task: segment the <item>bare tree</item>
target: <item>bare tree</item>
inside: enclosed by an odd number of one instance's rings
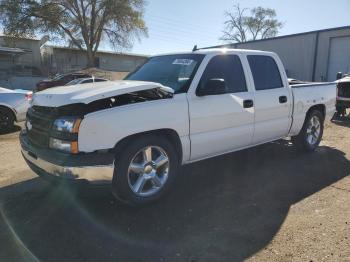
[[[276,13],[274,9],[258,7],[252,9],[244,8],[243,9],[238,5],[234,5],[233,12],[225,12],[225,16],[228,18],[225,22],[225,30],[223,31],[223,35],[220,39],[225,41],[232,42],[245,42],[250,40],[263,39],[276,36],[281,28],[282,28],[283,24],[276,19]],[[250,16],[246,16],[246,12],[250,11]]]
[[[246,34],[248,29],[246,25],[246,18],[243,14],[248,10],[247,8],[241,9],[239,5],[235,5],[234,8],[234,12],[230,12],[226,11],[225,16],[229,19],[225,21],[225,29],[223,32],[223,36],[219,39],[226,41],[244,42],[248,40],[247,39]]]
[[[39,34],[47,34],[53,37],[59,37],[66,40],[70,45],[86,52],[88,62],[87,67],[95,66],[95,55],[100,45],[101,41],[105,39],[115,47],[131,47],[133,37],[139,38],[141,34],[147,35],[147,29],[143,20],[143,16],[144,0],[0,0],[0,24],[3,26],[5,35],[17,37],[26,36],[33,36]]]

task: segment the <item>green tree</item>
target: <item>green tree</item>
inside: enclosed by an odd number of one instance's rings
[[[144,0],[0,0],[0,24],[2,25],[5,35],[16,37],[31,37],[41,34],[46,34],[54,38],[58,37],[67,41],[71,47],[75,47],[86,52],[88,62],[87,66],[90,67],[94,66],[95,60],[95,55],[100,45],[101,41],[109,42],[114,48],[123,47],[131,47],[132,43],[135,38],[140,39],[141,36],[147,36],[147,29],[143,20],[144,6]]]
[[[273,9],[260,7],[252,8],[253,9],[244,8],[242,9],[239,5],[235,5],[232,11],[228,11],[224,13],[227,18],[225,22],[225,30],[223,31],[223,35],[220,39],[225,41],[232,42],[245,42],[251,40],[264,39],[272,37],[277,36],[279,31],[283,26],[281,22],[276,19],[276,11]],[[250,10],[250,16],[244,15]]]

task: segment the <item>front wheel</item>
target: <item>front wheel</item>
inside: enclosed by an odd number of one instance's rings
[[[136,138],[127,145],[125,149],[120,152],[119,156],[116,156],[114,175],[112,185],[112,192],[117,198],[129,204],[146,204],[157,200],[168,191],[176,175],[179,165],[179,157],[171,142],[165,138],[160,136],[147,135],[143,137]]]
[[[310,152],[314,151],[318,146],[319,145],[323,135],[324,125],[324,119],[323,115],[320,111],[316,110],[314,110],[307,114],[306,119],[303,126],[301,131],[300,132],[297,136],[292,137],[292,143],[299,149],[303,151]]]

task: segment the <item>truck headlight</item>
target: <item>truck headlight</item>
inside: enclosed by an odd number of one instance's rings
[[[49,146],[50,148],[65,152],[75,154],[79,153],[78,152],[78,142],[76,141],[70,141],[62,140],[54,138],[50,138],[49,142]]]
[[[51,136],[49,140],[49,147],[53,149],[69,153],[76,154],[78,153],[78,135],[81,119],[74,117],[63,117],[55,120],[53,124],[52,129]]]
[[[55,120],[52,129],[55,131],[69,133],[78,133],[81,120],[80,118],[72,118],[66,117],[68,118],[60,118]]]

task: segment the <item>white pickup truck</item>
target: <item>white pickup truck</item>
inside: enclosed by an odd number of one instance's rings
[[[34,94],[33,105],[27,115],[26,129],[21,134],[22,153],[29,166],[39,175],[56,180],[73,180],[86,181],[93,184],[111,184],[113,193],[117,198],[132,204],[144,204],[158,199],[169,189],[179,170],[179,166],[204,159],[251,147],[290,136],[294,144],[300,149],[311,152],[319,145],[323,132],[324,121],[335,114],[336,84],[332,83],[289,86],[283,65],[276,54],[269,52],[227,49],[208,49],[184,53],[164,55],[152,57],[138,69],[127,76],[124,81],[108,82],[53,88]]]

